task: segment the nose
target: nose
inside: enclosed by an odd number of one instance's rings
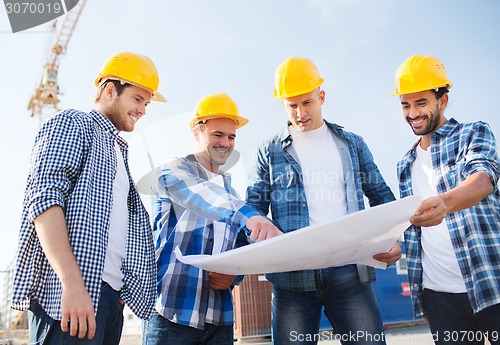
[[[220,145],[224,147],[230,147],[230,141],[228,137],[227,136],[223,136],[223,138],[222,136],[219,142],[219,146]]]
[[[305,109],[301,106],[299,105],[296,110],[296,115],[298,119],[299,119],[305,116],[306,114],[306,113]]]
[[[420,116],[420,111],[415,107],[411,107],[408,112],[408,116],[413,119],[418,118],[416,117]]]

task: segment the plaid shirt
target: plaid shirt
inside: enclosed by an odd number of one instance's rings
[[[222,325],[232,325],[234,321],[232,295],[230,289],[216,290],[210,288],[208,272],[193,266],[182,263],[175,258],[174,250],[178,245],[183,255],[212,254],[214,232],[213,225],[214,221],[226,223],[226,229],[221,251],[226,251],[248,243],[242,229],[250,217],[259,214],[236,197],[236,192],[231,186],[230,175],[226,173],[223,176],[225,188],[209,181],[206,172],[192,154],[184,158],[180,158],[166,164],[158,170],[157,186],[154,190],[156,197],[154,201],[155,216],[153,226],[156,245],[157,275],[157,299],[155,308],[158,313],[172,322],[200,329],[205,329],[205,324]],[[237,281],[241,281],[242,276]]]
[[[456,187],[474,173],[485,172],[489,174],[495,187],[494,192],[472,207],[447,215],[445,219],[451,236],[451,240],[466,287],[468,296],[475,313],[500,302],[500,194],[496,185],[500,176],[500,163],[496,148],[495,139],[488,124],[481,122],[462,124],[451,118],[447,123],[432,134],[430,147],[434,172],[439,181],[437,187],[438,195]],[[421,227],[411,226],[405,231],[405,242],[408,264],[408,271],[415,317],[425,316],[422,300]],[[412,165],[416,156],[415,149],[418,141],[397,165],[401,197],[405,197],[413,194],[411,176]]]
[[[123,154],[128,174],[127,145],[111,122],[95,110],[85,113],[74,110],[67,110],[49,119],[40,130],[35,142],[25,196],[16,266],[13,284],[13,308],[24,311],[29,307],[31,299],[36,299],[51,318],[61,320],[61,283],[43,253],[32,221],[51,206],[58,205],[64,210],[70,244],[96,311],[100,295],[103,270],[107,247],[110,214],[112,202],[112,192],[117,163],[114,146],[117,140]],[[121,297],[134,313],[141,318],[149,318],[154,304],[154,248],[148,216],[129,173],[130,186],[128,200],[129,215],[126,257],[122,264],[124,285],[121,291]]]
[[[310,225],[308,207],[300,163],[292,145],[292,138],[287,125],[282,132],[263,142],[259,147],[256,159],[250,175],[249,185],[247,189],[247,203],[257,209],[263,215],[267,215],[270,207],[273,221],[284,232],[290,232]],[[345,131],[339,126],[325,121],[339,150],[346,187],[347,206],[348,214],[365,209],[363,194],[369,199],[370,207],[395,200],[394,196],[382,177],[364,140],[358,135]],[[276,286],[283,289],[298,291],[312,291],[317,289],[314,269],[288,272],[267,274],[266,277]],[[364,283],[375,280],[375,269],[358,264],[359,279]],[[317,152],[310,152],[317,155],[318,159],[328,159],[328,155],[323,153],[319,147]]]

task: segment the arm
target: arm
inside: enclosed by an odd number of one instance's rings
[[[90,340],[94,337],[96,326],[93,304],[85,286],[80,269],[76,261],[70,246],[66,224],[62,208],[59,206],[52,206],[35,218],[34,222],[37,235],[44,253],[48,261],[62,284],[61,313],[62,311],[61,327],[64,332],[69,332],[73,336],[78,335],[79,338],[84,338],[86,334]]]
[[[387,185],[374,161],[373,156],[368,147],[362,138],[360,138],[360,144],[358,149],[358,153],[360,164],[360,169],[364,194],[369,198],[370,206],[374,206],[395,200],[393,193]],[[372,257],[379,261],[385,262],[388,268],[402,257],[402,250],[397,240],[388,252],[376,254]]]
[[[158,179],[157,193],[161,196],[170,198],[173,202],[206,218],[215,221],[224,222],[228,224],[236,224],[238,230],[245,227],[251,232],[251,239],[259,241],[282,234],[266,217],[261,217],[255,209],[249,206],[243,201],[237,198],[220,186],[212,182],[206,180],[196,175],[193,166],[189,167],[189,164],[180,160],[168,165],[162,172]]]
[[[488,124],[481,122],[475,122],[468,131],[469,135],[462,141],[467,143],[466,150],[460,163],[464,162],[461,171],[465,178],[460,184],[451,189],[440,194],[436,197],[432,197],[424,200],[414,215],[410,220],[414,225],[421,226],[431,226],[440,224],[447,214],[449,214],[472,207],[494,192],[500,176],[500,162],[497,151],[495,138]]]
[[[248,218],[259,214],[255,210],[247,206],[245,202],[235,197],[224,188],[199,176],[198,177],[197,163],[179,159],[168,164],[162,168],[159,174],[155,191],[158,198],[168,198],[174,203],[197,214],[210,220],[222,222],[229,224],[238,224],[238,229],[244,226]]]
[[[249,181],[246,193],[246,202],[258,211],[262,216],[266,216],[269,212],[271,197],[270,177],[268,155],[264,147],[261,146],[253,160],[249,176]]]
[[[367,145],[362,138],[358,136],[358,145],[357,150],[359,162],[361,182],[363,191],[369,201],[370,206],[374,206],[396,200],[391,190],[385,181],[374,161],[373,156]]]
[[[268,155],[265,151],[262,145],[258,150],[257,155],[254,159],[249,178],[249,183],[246,194],[246,203],[256,209],[262,216],[255,216],[249,219],[246,225],[252,232],[251,235],[251,239],[258,241],[283,234],[278,228],[265,217],[268,214],[271,197],[270,189],[271,190],[269,178],[270,178],[269,171]]]
[[[28,216],[32,221],[42,249],[49,263],[62,284],[61,309],[62,314],[61,327],[64,332],[70,331],[71,336],[75,336],[93,338],[95,331],[95,316],[92,302],[84,284],[81,272],[73,254],[69,241],[63,207],[71,193],[74,185],[81,169],[83,140],[70,114],[63,112],[48,120],[41,129],[33,149],[32,158],[32,164],[28,181],[26,202],[28,210]]]
[[[416,211],[414,216],[410,217],[410,222],[415,225],[427,227],[440,224],[446,216],[448,214],[472,207],[493,192],[494,188],[492,180],[487,172],[478,172],[468,177],[459,185],[451,190],[437,196],[425,199]]]

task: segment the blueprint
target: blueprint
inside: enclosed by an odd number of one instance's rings
[[[422,200],[417,196],[413,196],[377,206],[345,216],[329,223],[303,228],[283,235],[225,252],[212,255],[195,255],[183,256],[179,248],[175,248],[175,253],[179,261],[210,271],[233,275],[258,274],[323,268],[357,263],[371,266],[377,268],[385,269],[387,264],[373,259],[373,255],[388,251],[409,226],[409,219],[414,213]]]

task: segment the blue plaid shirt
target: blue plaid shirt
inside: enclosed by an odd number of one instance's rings
[[[292,138],[287,125],[282,132],[263,142],[259,147],[254,165],[250,175],[247,191],[247,203],[255,208],[263,215],[267,215],[270,207],[273,221],[284,232],[290,232],[310,225],[308,207],[304,186],[301,167],[292,145]],[[381,175],[365,142],[361,137],[353,133],[345,131],[339,126],[325,121],[339,150],[346,185],[347,209],[349,214],[364,209],[364,194],[369,199],[370,207],[395,200],[393,194]],[[276,286],[283,289],[298,291],[312,291],[317,289],[314,269],[288,272],[267,274],[266,277]],[[362,282],[369,282],[375,280],[375,269],[358,264],[358,271]],[[317,152],[310,152],[320,159],[328,159],[328,154],[323,152],[319,147]]]
[[[237,192],[231,187],[230,175],[226,173],[223,176],[225,188],[209,181],[206,172],[192,154],[184,158],[180,158],[166,164],[158,170],[157,186],[154,190],[156,197],[154,201],[155,216],[153,225],[157,265],[157,297],[155,309],[158,313],[172,322],[204,330],[207,324],[220,325],[232,325],[234,321],[233,305],[231,290],[215,290],[209,287],[208,272],[193,266],[182,263],[175,258],[174,250],[178,245],[183,255],[212,254],[214,230],[213,225],[214,221],[227,223],[222,248],[223,252],[248,243],[244,231],[239,231],[246,225],[247,219],[259,213],[235,197]]]
[[[102,276],[107,246],[113,186],[117,164],[114,146],[117,141],[121,149],[129,177],[128,214],[129,212],[126,257],[122,264],[124,286],[120,292],[122,299],[138,317],[148,319],[154,306],[154,247],[149,218],[129,173],[127,144],[110,121],[94,109],[89,113],[72,110],[67,110],[49,119],[42,127],[38,133],[32,153],[30,173],[27,182],[13,288],[13,308],[23,310],[28,309],[31,299],[36,299],[51,318],[60,320],[62,285],[43,253],[32,221],[51,206],[58,205],[64,210],[70,243],[76,260],[82,272],[83,279],[93,303],[96,313],[101,290]]]
[[[474,173],[485,172],[489,174],[495,186],[494,192],[472,207],[447,215],[445,219],[450,233],[451,239],[472,307],[476,313],[490,306],[500,303],[500,194],[496,185],[500,176],[500,163],[493,134],[488,124],[481,122],[462,124],[452,119],[432,134],[430,147],[434,172],[439,181],[437,187],[438,195],[456,187]],[[415,318],[425,315],[422,300],[421,227],[411,226],[405,231],[405,243],[408,266],[408,272]],[[401,197],[405,197],[413,194],[411,176],[412,165],[416,156],[415,149],[418,141],[399,163],[397,168],[399,180]]]

